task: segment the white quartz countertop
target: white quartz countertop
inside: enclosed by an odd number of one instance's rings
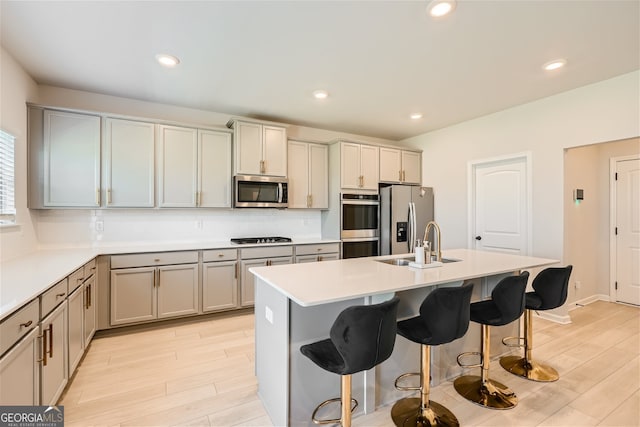
[[[146,242],[126,244],[117,244],[92,248],[76,248],[66,249],[53,248],[39,250],[24,256],[0,263],[0,321],[82,266],[87,262],[99,255],[177,251],[190,250],[229,249],[272,246],[284,246],[328,243],[339,243],[341,240],[331,239],[311,238],[295,239],[289,243],[247,244],[234,244],[227,241],[152,242]]]
[[[556,264],[558,260],[465,249],[443,250],[443,258],[458,259],[462,261],[443,264],[436,268],[422,269],[393,265],[376,261],[382,259],[406,257],[411,254],[382,257],[359,258],[303,264],[297,264],[262,267],[254,267],[249,270],[259,278],[301,306],[311,306],[373,295],[400,291],[414,288],[447,283],[511,272],[523,269],[546,266]]]

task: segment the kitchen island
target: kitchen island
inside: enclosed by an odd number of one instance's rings
[[[274,425],[312,425],[311,414],[318,403],[341,394],[339,377],[318,367],[300,353],[299,348],[305,344],[327,338],[330,328],[338,314],[347,306],[372,304],[391,298],[395,293],[400,299],[398,320],[416,315],[425,296],[436,287],[461,285],[465,283],[474,283],[473,302],[490,296],[492,288],[503,278],[525,269],[544,267],[557,263],[556,260],[491,252],[457,249],[442,252],[447,262],[435,268],[421,269],[380,262],[384,260],[405,258],[409,255],[350,259],[318,263],[251,268],[251,272],[256,275],[255,318],[256,372],[258,380],[258,393]],[[371,413],[379,406],[388,404],[408,394],[394,389],[394,379],[404,372],[416,372],[419,368],[419,346],[398,336],[392,356],[382,364],[368,371],[352,375],[352,395],[359,403],[356,413]],[[480,349],[479,326],[472,323],[466,335],[459,340],[432,349],[432,385],[456,376],[461,372],[455,361],[457,353]],[[492,356],[502,351],[499,337],[519,334],[519,323],[492,328]]]

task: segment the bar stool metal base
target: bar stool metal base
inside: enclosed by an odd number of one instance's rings
[[[492,409],[510,409],[516,406],[518,401],[517,397],[513,391],[503,384],[495,380],[489,379],[483,384],[481,376],[476,376],[469,375],[457,378],[454,382],[454,387],[457,392],[465,398],[475,404]]]
[[[399,427],[424,427],[447,426],[456,427],[460,425],[455,415],[450,410],[436,402],[429,400],[428,408],[421,408],[421,398],[405,398],[396,402],[392,408],[391,415],[394,424]]]
[[[559,373],[552,367],[548,365],[531,360],[529,361],[522,357],[516,356],[505,356],[500,359],[500,364],[504,369],[513,374],[524,378],[530,380],[542,382],[551,382],[559,380]]]

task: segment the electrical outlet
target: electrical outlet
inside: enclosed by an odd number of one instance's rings
[[[265,306],[265,317],[268,322],[272,324],[273,324],[273,311],[267,306]]]
[[[203,225],[203,224],[202,220],[198,219],[200,220],[196,220],[195,225],[196,228],[198,229],[202,229]]]
[[[574,283],[575,290],[576,289],[580,289],[581,287],[581,282],[578,280],[577,279]]]
[[[95,229],[97,232],[101,232],[104,231],[104,224],[103,220],[97,220],[95,223]]]

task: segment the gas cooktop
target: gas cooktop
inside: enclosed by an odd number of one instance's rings
[[[282,243],[291,242],[292,240],[291,238],[283,237],[250,237],[246,238],[232,238],[230,239],[232,243],[241,244],[249,244],[270,243]]]

